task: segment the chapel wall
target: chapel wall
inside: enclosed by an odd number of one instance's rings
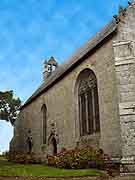
[[[31,103],[24,108],[22,113],[25,118],[23,118],[23,127],[25,127],[24,133],[26,138],[27,131],[30,127],[32,131],[33,141],[34,142],[33,151],[38,153],[41,152],[49,152],[48,145],[44,146],[42,143],[42,123],[41,108],[43,104],[46,104],[47,110],[47,140],[49,136],[52,129],[54,129],[57,135],[58,151],[60,151],[63,147],[68,149],[75,147],[78,142],[81,144],[85,143],[89,143],[100,147],[104,149],[105,153],[115,156],[119,156],[121,152],[120,147],[120,127],[118,111],[116,82],[113,53],[112,40],[107,41],[90,56],[79,65],[61,80],[58,82],[46,92],[36,99]],[[99,97],[100,122],[101,124],[101,132],[92,136],[88,136],[84,138],[80,138],[79,133],[79,122],[77,118],[76,100],[76,96],[75,87],[77,78],[80,72],[85,68],[89,68],[94,71],[97,78]],[[25,137],[24,142],[25,144]]]

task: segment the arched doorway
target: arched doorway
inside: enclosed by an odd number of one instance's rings
[[[52,149],[53,147],[52,151],[53,155],[57,154],[57,143],[55,138],[53,136],[52,141]]]
[[[48,140],[48,153],[51,155],[56,155],[57,153],[57,141],[54,134],[51,134]]]

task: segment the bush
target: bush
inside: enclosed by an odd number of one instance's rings
[[[39,163],[40,161],[40,159],[39,161],[33,153],[30,154],[28,153],[15,152],[11,152],[6,156],[8,160],[14,162],[22,164],[30,164]]]
[[[55,156],[48,156],[48,165],[60,168],[76,169],[89,168],[95,168],[102,169],[104,168],[104,164],[105,158],[109,158],[108,156],[104,154],[102,149],[95,149],[91,147],[87,146],[87,147],[79,149],[78,148],[70,150],[67,150],[63,151]]]

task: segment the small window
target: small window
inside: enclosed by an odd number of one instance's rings
[[[42,124],[43,138],[43,144],[46,144],[47,140],[47,109],[45,103],[42,107]]]

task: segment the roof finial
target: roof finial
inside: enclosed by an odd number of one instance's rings
[[[124,9],[123,8],[120,4],[119,6],[119,14],[123,12]]]
[[[123,8],[120,4],[119,7],[119,12],[118,10],[119,14],[120,15],[125,16],[126,8]]]
[[[113,17],[115,20],[117,25],[120,21],[120,17],[119,19],[118,15],[114,15]]]
[[[128,5],[131,5],[133,3],[130,1],[128,1]]]
[[[135,3],[135,0],[129,0],[128,3],[128,5],[133,5],[131,4]]]

